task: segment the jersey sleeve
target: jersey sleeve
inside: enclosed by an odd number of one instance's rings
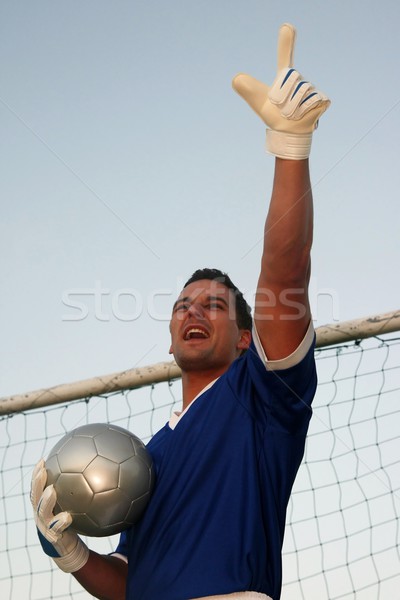
[[[303,339],[297,348],[288,356],[282,359],[276,360],[269,360],[262,346],[255,323],[253,327],[252,336],[256,350],[268,370],[283,370],[295,365],[305,357],[308,351],[313,344],[315,334],[312,320],[311,319],[306,333]]]
[[[120,537],[118,545],[115,550],[112,554],[115,555],[119,555],[122,557],[127,557],[129,553],[128,550],[128,546],[127,531],[123,531],[120,535]]]
[[[311,344],[307,339],[301,350],[302,357],[287,364],[286,368],[268,369],[266,361],[261,356],[253,340],[249,349],[230,371],[229,376],[230,384],[235,394],[237,399],[258,423],[261,428],[295,434],[305,435],[312,414],[311,407],[317,384],[317,377],[314,357],[315,335],[312,331]]]

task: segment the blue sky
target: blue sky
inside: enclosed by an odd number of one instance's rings
[[[271,84],[275,75],[277,31],[281,23],[291,21],[298,29],[295,66],[333,100],[314,137],[311,164],[315,203],[315,234],[311,294],[315,326],[399,309],[400,287],[398,275],[399,199],[398,137],[400,116],[400,82],[397,74],[399,3],[386,0],[378,6],[369,0],[344,2],[203,0],[88,2],[21,1],[0,3],[1,222],[0,226],[1,318],[1,397],[169,359],[168,313],[183,281],[199,266],[215,266],[227,271],[251,301],[258,275],[262,231],[272,180],[274,159],[264,153],[264,125],[231,88],[231,78],[241,70]]]

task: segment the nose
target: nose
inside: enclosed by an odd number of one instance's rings
[[[192,316],[198,319],[204,319],[204,311],[202,305],[198,303],[193,302],[190,306],[188,310],[189,317],[190,316]]]

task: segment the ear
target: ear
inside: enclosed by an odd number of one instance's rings
[[[249,347],[252,339],[251,332],[250,330],[239,330],[240,336],[239,340],[237,344],[237,349],[242,350],[240,351],[247,350]]]

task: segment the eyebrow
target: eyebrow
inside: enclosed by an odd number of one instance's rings
[[[227,307],[229,306],[227,301],[222,296],[208,295],[206,298],[207,301],[217,301],[221,302]],[[179,303],[184,303],[192,300],[193,299],[189,296],[185,296],[187,297],[180,298],[176,300],[173,306],[174,311]]]

